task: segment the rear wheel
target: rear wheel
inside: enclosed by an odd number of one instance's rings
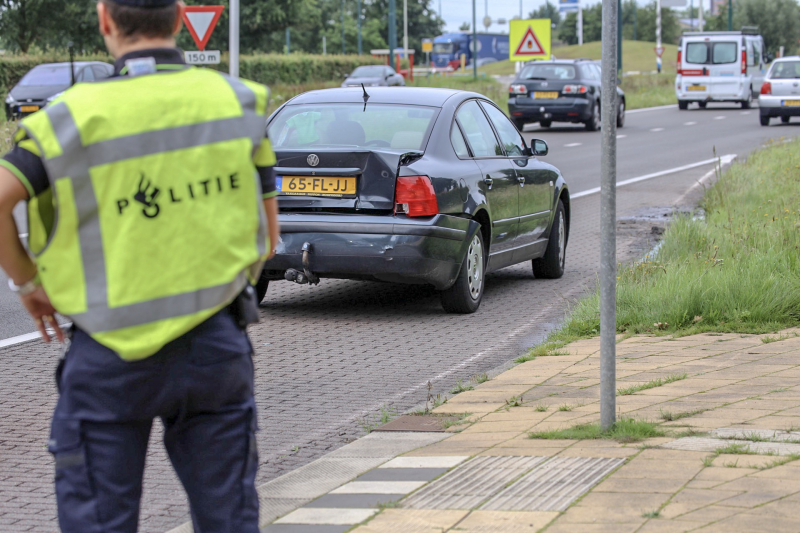
[[[258,303],[260,303],[265,297],[268,290],[269,280],[266,275],[266,271],[262,271],[259,279],[255,287]]]
[[[678,102],[678,106],[680,110],[687,110],[688,108],[688,101],[680,100]]]
[[[698,104],[701,109],[705,109],[707,106],[707,102],[703,101],[699,102],[698,103]]]
[[[761,115],[760,118],[760,122],[761,126],[769,126],[770,121],[770,117],[765,115]]]
[[[484,288],[485,266],[486,262],[484,250],[485,248],[480,228],[470,242],[459,274],[453,286],[441,292],[441,300],[442,306],[447,313],[467,314],[475,312],[479,307],[483,296]]]
[[[521,132],[523,131],[525,125],[525,121],[521,119],[514,119],[514,123],[518,130]]]
[[[536,278],[551,279],[556,279],[563,276],[565,264],[565,253],[568,229],[566,225],[565,214],[565,210],[562,201],[559,200],[547,247],[544,256],[532,261],[532,269]]]
[[[752,94],[752,87],[748,92],[747,99],[742,101],[741,100],[741,105],[742,109],[749,109],[751,106],[753,97]]]
[[[541,120],[540,122],[540,126],[543,128],[550,128],[552,124],[552,121],[550,120]]]
[[[588,131],[597,131],[600,127],[600,107],[599,102],[594,104],[592,110],[590,118],[586,121],[585,126]]]
[[[620,100],[617,117],[616,123],[617,121],[617,128],[621,128],[624,126],[625,118],[625,100]]]
[[[790,117],[788,116],[782,116],[781,118],[781,122],[785,124],[789,123],[790,121]]]

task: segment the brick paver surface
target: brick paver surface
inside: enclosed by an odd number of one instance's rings
[[[656,422],[665,435],[627,444],[608,439],[582,440],[532,438],[529,433],[566,428],[599,421],[599,339],[582,340],[565,347],[566,354],[543,357],[522,364],[469,391],[459,394],[435,410],[441,414],[472,412],[465,425],[450,428],[454,436],[411,452],[406,456],[495,456],[565,458],[622,458],[626,462],[592,488],[590,492],[562,512],[548,512],[535,506],[515,511],[487,510],[491,503],[476,505],[474,510],[436,509],[405,508],[404,501],[381,513],[354,532],[402,531],[408,533],[427,531],[468,532],[561,532],[796,532],[800,530],[800,454],[791,453],[800,436],[800,327],[776,335],[704,334],[681,338],[638,336],[617,343],[617,387],[626,388],[677,375],[685,377],[674,382],[617,397],[618,416]],[[521,405],[510,407],[506,400],[522,397]]]
[[[574,200],[566,275],[560,280],[533,280],[529,263],[489,275],[481,310],[472,316],[445,315],[435,291],[422,287],[324,279],[317,288],[280,282],[271,287],[263,310],[263,322],[251,329],[255,350],[260,460],[259,482],[265,482],[306,463],[360,436],[383,405],[401,412],[425,401],[429,380],[435,393],[446,393],[457,380],[501,366],[538,341],[562,319],[565,308],[594,282],[599,254],[599,199],[597,195]],[[49,417],[57,397],[52,375],[59,353],[58,347],[34,343],[0,350],[0,477],[0,531],[12,533],[24,531],[51,532],[56,530],[51,459],[46,451]],[[146,472],[140,531],[150,533],[163,532],[188,520],[186,499],[160,445],[160,429],[154,432]],[[618,190],[620,218],[654,213],[652,207],[668,208],[707,168],[641,183]],[[620,225],[620,260],[639,256],[653,244],[649,221],[630,218]]]

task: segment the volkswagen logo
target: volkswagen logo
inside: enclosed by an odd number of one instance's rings
[[[310,154],[307,158],[307,162],[310,166],[315,167],[319,164],[320,160],[318,156],[315,154]]]

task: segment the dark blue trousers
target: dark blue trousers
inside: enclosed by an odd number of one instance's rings
[[[164,442],[169,458],[188,495],[195,533],[258,533],[258,500],[254,482],[258,463],[255,436],[256,416],[253,392],[252,348],[246,334],[224,310],[142,362],[127,362],[80,330],[75,330],[59,376],[60,395],[53,418],[49,448],[55,457],[56,474],[55,478],[59,523],[63,533],[133,533],[137,531],[145,460],[153,419],[161,418],[165,427]]]

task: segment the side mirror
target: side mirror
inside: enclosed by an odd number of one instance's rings
[[[531,151],[533,156],[545,156],[548,154],[549,150],[547,143],[545,141],[538,139],[533,139],[531,142]]]
[[[385,76],[385,80],[389,80],[392,76],[393,75],[389,74]]]

